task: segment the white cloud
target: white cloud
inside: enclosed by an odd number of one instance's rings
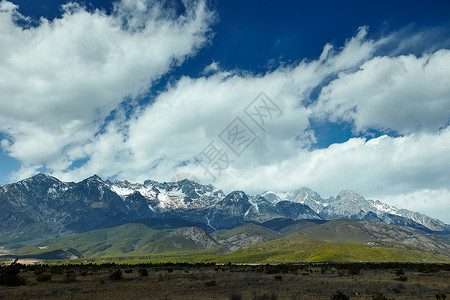
[[[266,180],[272,184],[271,188],[277,190],[289,190],[299,185],[308,186],[328,196],[335,195],[344,187],[350,188],[364,195],[369,195],[379,197],[427,188],[432,189],[438,189],[450,183],[450,176],[447,171],[450,164],[450,157],[445,154],[450,152],[450,128],[438,134],[427,134],[413,135],[397,138],[384,136],[367,141],[361,138],[354,138],[344,143],[334,144],[328,148],[311,151],[303,151],[293,158],[271,166],[262,166],[256,170],[242,170],[242,174],[237,179],[248,178],[241,183],[242,188],[253,189],[260,180]],[[284,176],[283,180],[275,180],[279,176]],[[254,171],[254,176],[248,177],[251,172]]]
[[[450,50],[441,50],[431,54],[426,54],[419,58],[413,55],[393,57],[376,57],[364,63],[357,72],[340,74],[338,78],[322,89],[316,108],[317,115],[323,118],[327,117],[333,121],[343,120],[354,122],[356,131],[364,131],[368,129],[393,130],[401,134],[407,134],[420,130],[435,132],[447,124],[450,118],[450,67]]]
[[[202,72],[202,74],[207,75],[213,73],[214,73],[220,70],[220,68],[219,63],[218,63],[215,61],[213,61],[210,65],[206,66]]]
[[[178,172],[188,171],[192,166],[176,168],[183,162],[191,161],[212,141],[219,143],[223,150],[227,149],[218,136],[233,119],[239,116],[251,126],[258,136],[256,142],[247,149],[243,158],[233,157],[230,149],[230,159],[234,160],[233,167],[240,169],[250,169],[294,158],[302,147],[309,147],[315,138],[312,131],[308,129],[310,111],[300,104],[309,91],[331,74],[335,73],[339,64],[339,70],[356,67],[365,58],[348,55],[347,47],[356,52],[355,45],[360,45],[368,56],[372,51],[366,49],[374,48],[376,43],[371,41],[364,41],[365,34],[359,34],[347,42],[343,50],[325,54],[328,58],[310,62],[302,62],[295,66],[278,69],[263,76],[256,76],[237,71],[230,72],[220,71],[206,77],[194,78],[184,77],[157,97],[154,104],[143,109],[127,123],[126,138],[122,135],[120,122],[112,122],[106,132],[85,148],[90,160],[82,169],[69,172],[62,170],[55,174],[64,178],[71,177],[82,178],[90,173],[98,173],[104,176],[111,176],[119,174],[117,178],[140,181],[150,178],[157,180],[168,180]],[[264,133],[244,115],[243,110],[261,91],[266,92],[283,111],[283,117],[273,121]],[[212,179],[208,175],[195,174],[206,183]],[[221,182],[216,183],[221,187]]]
[[[108,15],[98,10],[90,12],[75,4],[66,4],[62,17],[51,21],[42,18],[37,27],[23,29],[13,21],[20,15],[16,5],[4,0],[0,4],[0,78],[0,130],[10,136],[10,145],[2,143],[6,151],[25,165],[34,168],[44,164],[55,170],[64,170],[72,161],[78,158],[72,148],[91,143],[104,120],[127,96],[133,97],[146,91],[151,83],[165,73],[175,64],[181,63],[187,56],[194,54],[207,40],[210,25],[214,17],[203,1],[186,1],[186,13],[178,17],[169,14],[155,1],[124,1],[115,3],[113,14]]]

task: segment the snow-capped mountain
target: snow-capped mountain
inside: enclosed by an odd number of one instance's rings
[[[114,226],[126,223],[162,219],[179,220],[191,225],[211,230],[227,228],[243,222],[263,222],[277,218],[304,219],[329,219],[342,218],[383,222],[388,224],[408,226],[423,230],[442,231],[450,231],[450,227],[442,222],[424,215],[395,207],[377,201],[367,200],[351,191],[344,190],[335,198],[322,199],[319,194],[305,187],[290,193],[267,192],[253,196],[241,191],[236,191],[226,195],[220,190],[211,185],[204,185],[188,180],[161,183],[149,180],[141,184],[119,181],[114,182],[106,181],[95,175],[77,183],[60,181],[56,178],[45,174],[39,174],[30,178],[11,184],[0,186],[0,238],[34,239],[52,237]]]
[[[448,225],[439,220],[426,216],[426,215],[404,209],[399,209],[395,207],[377,200],[368,200],[352,191],[346,190],[341,191],[336,198],[332,197],[324,199],[317,193],[307,188],[302,188],[290,193],[264,192],[262,196],[274,202],[285,201],[290,201],[305,204],[314,210],[323,219],[328,219],[345,218],[359,220],[376,221],[394,225],[399,225],[412,227],[420,229],[428,229],[434,231],[444,231],[448,230]]]
[[[150,180],[145,181],[144,184],[129,183],[128,181],[117,181],[113,183],[109,181],[106,182],[109,188],[124,199],[135,193],[139,193],[148,200],[148,205],[151,210],[160,212],[164,211],[180,209],[203,209],[212,206],[225,197],[224,193],[211,185],[201,185],[195,182],[186,179],[178,182],[167,182],[161,183]]]

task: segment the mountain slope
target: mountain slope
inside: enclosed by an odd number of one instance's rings
[[[334,220],[330,221],[312,220],[296,220],[279,219],[267,222],[265,226],[256,224],[243,224],[231,229],[218,230],[210,235],[200,228],[187,227],[166,231],[152,229],[142,224],[127,224],[116,227],[88,232],[45,241],[33,246],[26,246],[15,251],[10,257],[17,257],[59,259],[81,257],[87,258],[128,257],[171,257],[176,261],[190,261],[195,258],[200,261],[259,263],[322,261],[347,262],[358,261],[450,262],[450,246],[446,240],[408,227],[402,227],[376,222],[349,220]],[[266,226],[278,227],[278,232]],[[229,256],[220,254],[232,252]]]
[[[273,230],[263,226],[255,224],[245,224],[232,229],[215,231],[212,235],[219,243],[225,245],[230,252],[235,251],[243,247],[258,243],[264,242],[282,237],[281,234]]]
[[[311,219],[297,220],[290,219],[278,218],[262,223],[263,226],[270,228],[276,231],[285,236],[302,230],[303,229],[314,226],[322,224],[328,222],[324,220]]]
[[[428,234],[418,230],[409,227],[388,225],[388,224],[378,222],[360,221],[339,219],[341,220],[333,220],[320,225],[306,228],[294,234],[296,236],[302,236],[329,243],[357,243],[366,244],[372,242],[392,242],[411,247],[418,248],[425,250],[431,250],[435,252],[441,252],[450,255],[450,244],[443,239],[436,235]]]
[[[24,257],[41,257],[45,255],[49,258],[49,256],[65,249],[75,249],[80,253],[82,257],[90,258],[149,255],[150,254],[170,252],[207,249],[220,247],[219,243],[202,229],[194,227],[185,227],[171,232],[152,229],[142,224],[137,224],[131,223],[116,227],[92,231],[84,233],[44,241],[34,246],[26,246],[15,251],[14,255]]]
[[[294,237],[290,236],[285,238],[274,240],[264,243],[255,244],[236,251],[229,255],[227,259],[232,262],[261,263],[279,263],[302,262],[322,262],[326,261],[333,262],[450,262],[450,256],[432,253],[423,250],[412,248],[402,248],[349,244],[326,243],[311,239]]]
[[[73,248],[78,250],[84,257],[101,256],[111,256],[122,255],[134,251],[141,244],[147,244],[151,242],[159,240],[168,234],[167,232],[152,229],[142,224],[127,224],[111,228],[96,230],[84,233],[43,241],[35,246],[31,246],[25,247],[16,252],[17,255],[28,255],[46,251],[67,248]]]

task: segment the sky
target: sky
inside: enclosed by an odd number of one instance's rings
[[[179,174],[190,174],[204,184],[211,183],[227,192],[241,190],[254,194],[269,190],[283,192],[307,186],[324,197],[335,196],[343,189],[350,189],[369,199],[377,199],[395,206],[421,212],[450,223],[450,1],[230,1],[208,0],[165,1],[137,0],[106,1],[1,0],[0,5],[0,184],[10,183],[44,172],[66,181],[79,181],[96,173],[104,179],[142,182],[148,179],[167,182]]]

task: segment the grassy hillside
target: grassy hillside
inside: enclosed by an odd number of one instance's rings
[[[169,236],[170,231],[157,230],[150,228],[143,224],[137,224],[131,223],[116,227],[98,230],[70,236],[48,240],[40,243],[35,246],[26,246],[15,251],[15,254],[22,257],[44,257],[49,258],[49,255],[62,249],[71,248],[78,250],[84,258],[116,257],[123,256],[136,256],[149,255],[157,253],[197,250],[203,249],[192,240],[181,236]],[[54,257],[58,259],[60,255]]]
[[[338,220],[333,220],[323,224],[302,229],[301,231],[296,233],[292,232],[298,236],[304,236],[312,238],[320,241],[334,243],[363,243],[375,240],[374,238],[365,231],[361,229],[358,225],[358,221],[343,219]]]
[[[350,220],[340,219],[329,221],[321,225],[306,228],[293,234],[298,237],[308,237],[319,241],[331,243],[343,243],[364,244],[368,242],[395,243],[401,244],[404,247],[412,247],[443,254],[450,255],[450,243],[445,239],[445,235],[439,234],[433,234],[408,227],[389,225],[384,223]]]
[[[261,263],[303,262],[318,262],[322,261],[345,262],[445,262],[450,262],[450,256],[434,254],[420,249],[403,249],[391,247],[384,247],[355,244],[327,243],[307,238],[286,237],[284,238],[250,246],[237,251],[229,255],[236,261],[241,261],[246,260]]]
[[[60,238],[52,239],[42,242],[35,246],[27,246],[16,251],[16,255],[26,255],[39,254],[50,251],[63,248],[75,248],[85,257],[114,256],[123,255],[133,251],[139,247],[139,245],[144,245],[162,239],[168,232],[152,229],[142,224],[126,224],[121,226],[110,228],[92,231],[86,233],[78,234]]]
[[[23,257],[51,258],[54,253],[56,259],[67,257],[68,249],[73,253],[79,253],[85,258],[95,260],[127,258],[125,259],[149,259],[153,262],[171,262],[262,263],[334,262],[424,262],[428,263],[441,262],[450,263],[450,256],[447,252],[429,251],[399,243],[386,241],[378,241],[370,245],[366,244],[368,241],[373,242],[374,238],[360,222],[349,220],[334,220],[321,224],[312,226],[313,222],[284,222],[279,231],[295,233],[284,237],[280,233],[266,227],[255,224],[245,224],[232,229],[216,231],[212,235],[216,240],[223,241],[223,245],[214,244],[214,239],[211,249],[204,249],[194,237],[170,234],[170,231],[152,229],[142,224],[127,224],[112,228],[97,230],[81,234],[48,240],[35,246],[27,246],[19,249],[14,253]],[[402,228],[396,227],[388,227],[395,234],[403,234]],[[236,246],[233,253],[223,254],[232,246]],[[377,222],[369,225],[377,227]],[[203,239],[209,235],[203,233]],[[250,239],[254,244],[249,243],[245,245]],[[294,229],[304,228],[299,231]]]
[[[285,236],[292,234],[305,229],[308,228],[323,224],[328,222],[329,221],[319,220],[293,220],[293,222],[285,225],[286,226],[282,226],[282,222],[277,223],[278,227],[276,230]],[[275,225],[272,223],[270,223],[270,226],[271,226]],[[265,223],[264,225],[269,225],[269,224]]]
[[[390,247],[383,247],[353,244],[344,244],[326,243],[306,238],[285,237],[287,238],[278,239],[263,243],[255,244],[229,254],[216,254],[216,250],[189,251],[151,255],[146,258],[155,263],[166,262],[185,262],[194,263],[198,262],[233,263],[255,263],[259,264],[274,263],[328,262],[403,262],[432,263],[437,262],[450,263],[450,257],[440,254],[435,254],[419,249],[401,249]]]
[[[152,254],[176,252],[190,251],[194,251],[203,250],[201,246],[197,244],[192,240],[184,237],[178,236],[173,236],[171,237],[167,236],[159,240],[145,245],[144,245],[136,250],[127,255],[134,256],[150,255]],[[212,253],[216,253],[219,249],[219,247],[214,249]]]
[[[218,240],[223,240],[228,239],[232,237],[242,235],[244,234],[260,236],[270,240],[282,237],[279,233],[269,228],[260,225],[254,224],[246,224],[229,230],[219,230],[212,233],[211,235]]]

